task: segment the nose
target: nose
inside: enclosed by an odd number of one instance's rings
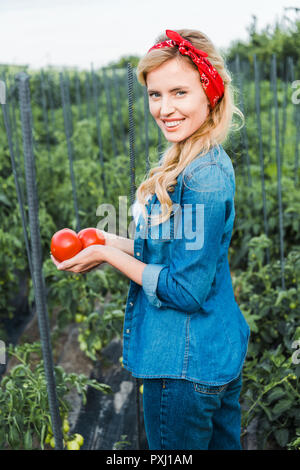
[[[165,117],[174,112],[175,108],[173,102],[172,97],[170,97],[166,96],[161,99],[161,106],[160,113],[161,117]]]

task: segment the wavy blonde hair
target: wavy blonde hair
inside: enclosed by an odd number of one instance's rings
[[[145,206],[148,196],[155,193],[163,208],[162,213],[151,217],[153,225],[161,223],[168,219],[172,211],[172,201],[168,193],[172,191],[177,183],[177,176],[197,157],[205,155],[213,146],[223,143],[227,138],[231,130],[239,130],[244,124],[244,114],[234,105],[234,96],[238,90],[233,86],[231,76],[225,65],[224,59],[208,37],[198,30],[180,29],[175,31],[193,44],[193,46],[204,51],[208,54],[207,58],[217,70],[224,82],[224,96],[210,112],[207,118],[200,128],[183,141],[174,143],[164,152],[160,165],[150,169],[149,175],[139,186],[136,192],[136,197],[142,209],[146,221],[147,213]],[[167,61],[176,58],[192,65],[198,70],[196,66],[188,56],[183,56],[175,46],[152,50],[140,59],[136,71],[138,82],[147,87],[147,74]],[[236,126],[233,120],[234,114],[238,115],[242,121],[241,127]],[[155,43],[170,39],[163,33],[156,39]]]

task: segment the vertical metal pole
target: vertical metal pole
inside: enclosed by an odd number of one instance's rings
[[[266,196],[264,174],[264,161],[262,139],[261,112],[260,109],[260,86],[259,65],[257,62],[256,54],[254,54],[254,67],[255,89],[256,115],[257,128],[258,132],[259,146],[259,155],[261,174],[261,179],[263,202],[264,228],[266,236],[268,236],[268,226],[266,204]],[[269,248],[267,248],[267,263],[270,264],[270,255]]]
[[[56,393],[56,387],[52,354],[50,335],[49,321],[46,302],[45,288],[42,270],[42,265],[40,235],[38,212],[38,200],[36,182],[35,166],[33,150],[31,119],[30,93],[29,86],[29,76],[23,72],[15,76],[19,86],[19,93],[23,141],[23,146],[25,162],[25,170],[27,193],[29,216],[29,223],[31,239],[32,262],[36,305],[41,341],[48,395],[49,405],[56,449],[59,450],[63,449],[63,442],[61,418],[59,412],[58,401]]]
[[[18,134],[17,123],[16,114],[16,110],[14,101],[13,99],[11,103],[12,109],[12,115],[13,127],[15,131],[15,140],[16,154],[18,166],[20,167],[21,163],[20,154],[19,143]]]
[[[66,109],[68,117],[67,121],[69,129],[69,136],[71,137],[73,134],[73,122],[71,106],[70,91],[70,81],[68,73],[66,72],[64,81],[65,87],[65,97]]]
[[[73,167],[73,148],[71,138],[69,120],[68,104],[66,96],[63,74],[60,71],[60,86],[61,90],[62,104],[64,120],[64,124],[67,143],[68,154],[69,162],[70,173],[72,188],[73,197],[75,214],[76,220],[76,232],[80,231],[80,221],[78,205],[77,196],[77,192],[74,172]]]
[[[283,101],[282,116],[282,120],[281,141],[281,164],[283,164],[284,155],[285,139],[286,130],[287,116],[287,98],[288,78],[288,70],[287,63],[286,61],[286,65],[284,77],[282,77],[283,97],[284,97]]]
[[[114,156],[117,157],[118,153],[116,145],[115,138],[113,119],[112,105],[110,93],[110,80],[108,80],[105,69],[104,67],[102,70],[104,82],[104,87],[106,99],[107,115],[109,120],[111,139],[111,143]]]
[[[120,94],[119,86],[119,82],[117,72],[114,67],[113,70],[113,76],[115,92],[116,99],[117,105],[118,120],[120,128],[121,138],[124,154],[126,154],[127,150],[125,137],[123,120],[122,113],[122,108]]]
[[[99,110],[99,98],[95,74],[93,72],[92,77],[93,95],[95,106],[96,125],[97,131],[97,135],[99,150],[99,156],[101,168],[101,175],[103,187],[104,196],[106,197],[107,195],[107,190],[105,177],[104,166],[104,155],[102,138],[101,133],[101,124]]]
[[[12,167],[16,189],[17,195],[20,211],[21,218],[26,251],[29,267],[30,274],[33,281],[34,282],[32,262],[29,244],[27,229],[28,224],[27,222],[26,213],[24,209],[25,203],[25,198],[22,186],[19,183],[19,179],[17,167],[14,156],[14,152],[13,147],[11,130],[8,117],[9,113],[8,108],[8,103],[2,105],[3,117],[7,138],[11,160]]]
[[[77,72],[75,74],[75,80],[76,98],[76,103],[79,110],[79,120],[82,120],[83,118],[83,116],[81,104],[80,85],[80,81]]]
[[[91,116],[91,112],[90,99],[91,93],[90,89],[89,76],[88,72],[86,72],[85,77],[85,82],[86,100],[86,108],[87,118],[88,120]]]
[[[42,106],[44,123],[46,135],[46,142],[48,157],[48,162],[49,170],[51,174],[51,178],[53,175],[53,171],[51,154],[50,149],[49,133],[48,118],[48,109],[47,105],[45,87],[43,70],[41,70],[40,79],[41,92],[42,102]]]
[[[144,113],[145,133],[145,149],[146,169],[146,173],[148,174],[150,169],[149,154],[149,111],[148,100],[147,87],[145,86],[143,87],[144,105]]]
[[[135,137],[134,126],[133,103],[133,73],[132,68],[130,63],[127,64],[128,70],[128,104],[129,126],[129,141],[130,163],[130,192],[131,204],[133,204],[135,196],[136,189],[135,182]]]
[[[242,131],[243,153],[244,157],[244,164],[247,168],[248,184],[249,189],[252,185],[252,182],[250,168],[250,160],[249,155],[248,140],[247,135],[246,128],[247,127],[243,126]],[[245,110],[243,94],[243,87],[241,71],[240,66],[239,56],[237,54],[235,63],[236,65],[236,71],[238,84],[240,92],[240,96],[241,100],[240,102],[241,110],[245,115]]]
[[[133,74],[132,67],[130,63],[127,64],[128,80],[128,101],[129,123],[129,138],[130,160],[130,175],[131,179],[130,190],[130,204],[132,205],[134,202],[134,197],[136,189],[135,184],[135,165],[134,136],[134,128],[133,105]],[[141,441],[140,418],[140,410],[139,383],[138,378],[135,378],[136,403],[137,411],[137,433],[138,449],[141,449]]]
[[[46,75],[46,80],[48,91],[48,100],[50,105],[51,115],[52,132],[54,135],[55,127],[55,117],[54,110],[55,106],[54,101],[53,94],[52,92],[54,88],[54,81],[48,72]]]
[[[277,92],[277,79],[276,58],[276,54],[272,54],[272,78],[273,96],[275,112],[275,126],[276,148],[277,177],[277,192],[278,198],[279,220],[279,227],[280,249],[281,275],[282,289],[285,289],[284,272],[284,266],[285,262],[284,257],[284,245],[283,222],[282,200],[281,185],[281,160],[280,156],[279,125],[278,109]]]
[[[295,153],[294,180],[294,184],[295,188],[298,186],[299,182],[298,172],[299,164],[299,157],[300,135],[300,104],[295,102],[294,104],[293,115],[293,119],[295,126]],[[294,66],[293,59],[294,58],[290,57],[289,64],[289,72],[291,83],[293,83],[295,79]]]

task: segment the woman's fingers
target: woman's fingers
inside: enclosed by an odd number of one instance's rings
[[[84,273],[89,272],[95,270],[100,266],[98,265],[96,266],[95,266],[91,268],[86,270],[80,271],[80,273]]]
[[[50,255],[51,259],[57,268],[59,270],[77,273],[86,273],[98,268],[98,266],[104,262],[97,259],[96,264],[95,263],[93,247],[87,247],[87,248],[72,258],[61,262],[55,258],[51,253]]]
[[[56,266],[57,266],[61,263],[51,254],[51,258],[53,262],[55,265]]]

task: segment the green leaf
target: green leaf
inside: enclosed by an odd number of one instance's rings
[[[286,391],[279,387],[277,387],[268,395],[267,400],[269,404],[270,404],[276,400],[277,400],[283,396],[287,395],[286,394]]]
[[[9,431],[9,442],[12,447],[15,447],[19,442],[19,436],[20,438],[17,428],[13,425],[11,425]]]
[[[289,433],[288,429],[280,429],[275,431],[274,430],[274,435],[277,442],[281,447],[285,447],[289,440]]]
[[[124,317],[124,312],[121,310],[114,310],[113,309],[112,314],[115,318],[123,319]]]
[[[28,429],[25,434],[24,437],[24,446],[25,450],[31,450],[32,448],[32,438],[31,431],[32,430]]]
[[[273,419],[277,419],[279,417],[288,410],[293,407],[293,403],[291,400],[287,399],[282,399],[284,400],[281,400],[274,406],[273,411]]]
[[[270,409],[267,409],[269,408],[262,403],[264,402],[260,402],[259,404],[262,409],[263,409],[269,420],[270,421],[272,421],[272,414]]]
[[[290,294],[289,293],[288,291],[283,290],[278,293],[278,295],[277,299],[275,303],[275,306],[278,306],[284,298],[288,298]]]
[[[47,424],[45,423],[43,423],[41,432],[40,441],[41,448],[44,449],[44,444],[47,428]]]
[[[9,207],[11,207],[11,203],[5,195],[6,194],[0,193],[0,203],[2,203]]]
[[[261,367],[268,372],[271,372],[272,368],[271,364],[265,361],[261,363],[260,366]]]

